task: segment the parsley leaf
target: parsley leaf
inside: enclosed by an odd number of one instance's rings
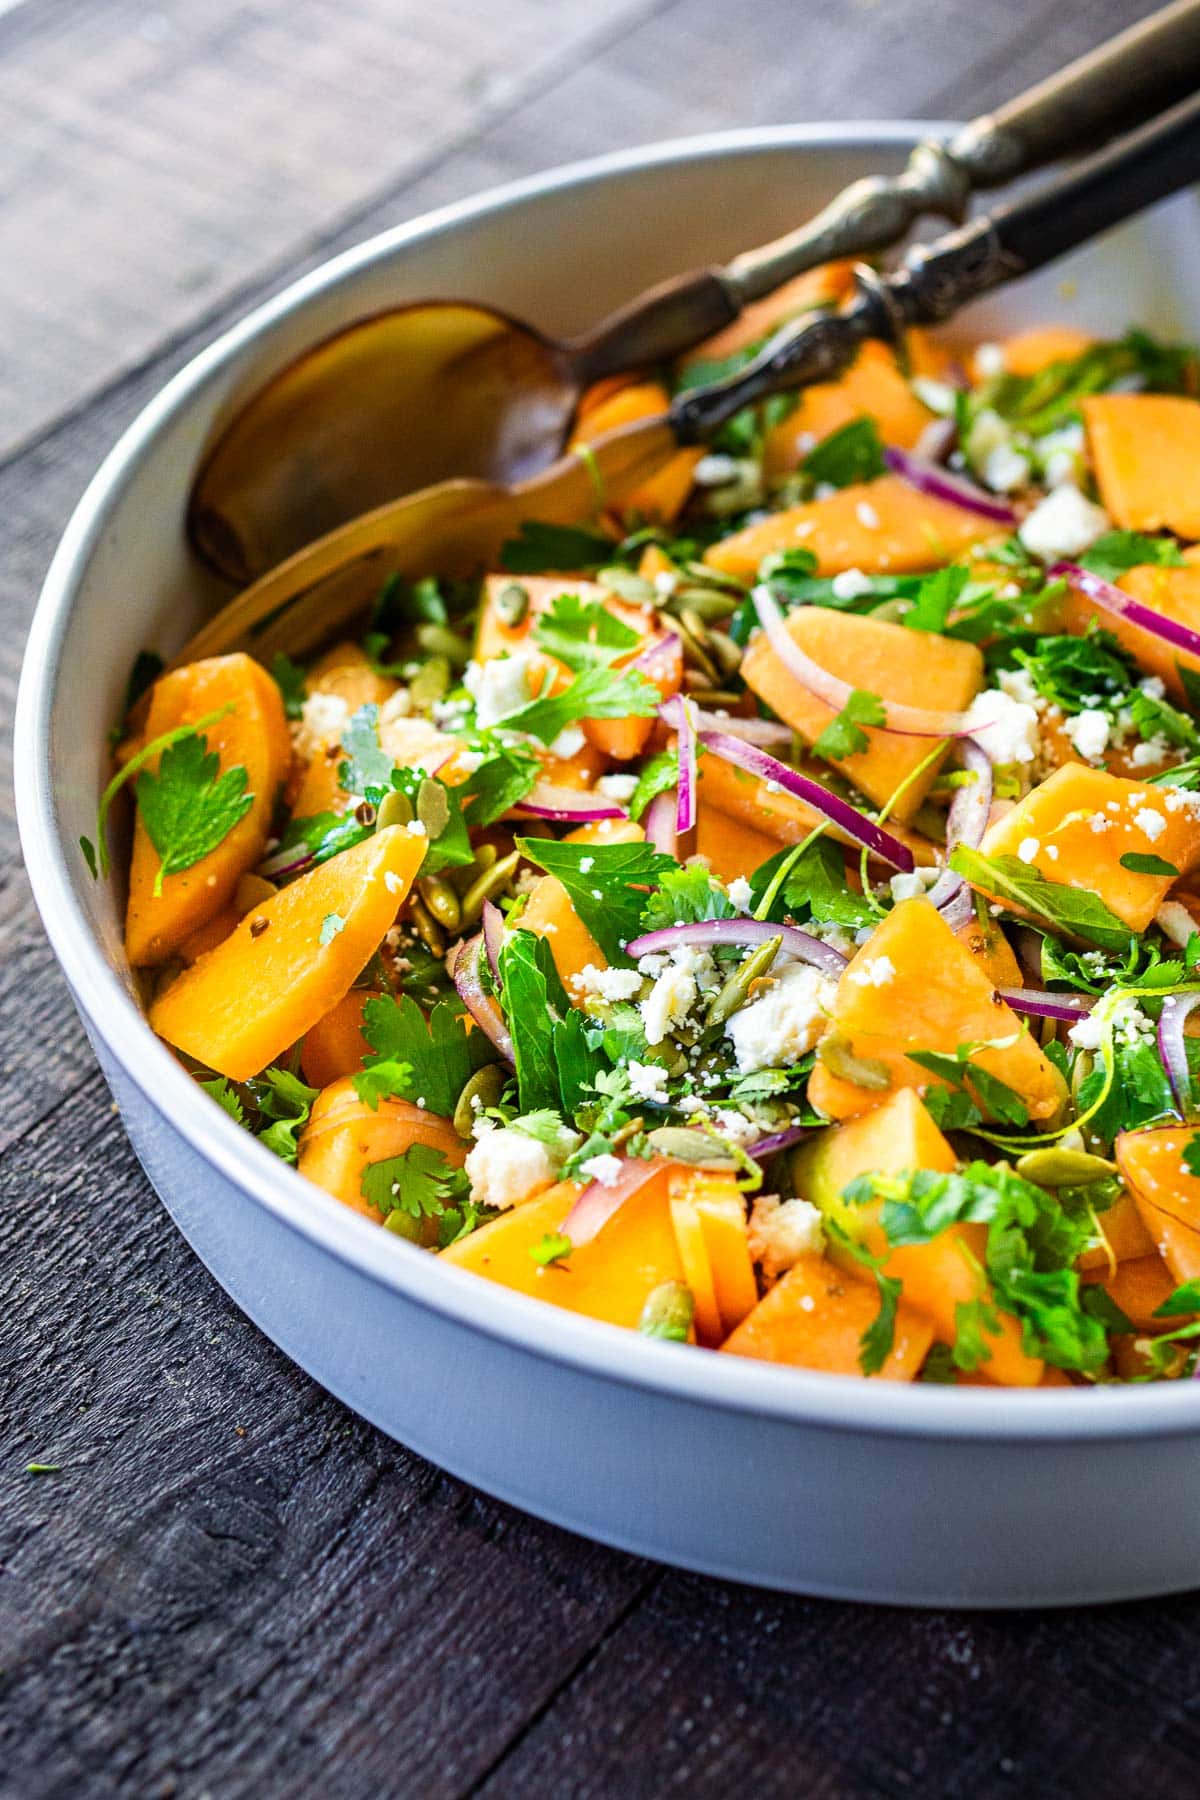
[[[883,474],[885,467],[882,442],[874,418],[866,416],[848,423],[826,436],[810,451],[801,464],[801,471],[814,482],[840,488],[870,481]]]
[[[524,1114],[546,1109],[557,1111],[562,1097],[555,1055],[555,1023],[565,1018],[568,1007],[547,941],[536,934],[518,927],[507,934],[500,955],[500,978],[505,1013],[510,1022],[520,1107]]]
[[[626,844],[573,844],[545,839],[517,838],[516,845],[524,857],[560,881],[583,923],[599,944],[608,962],[628,967],[624,944],[639,935],[647,888],[658,885],[669,871],[675,871],[680,865],[645,842]]]
[[[363,1031],[375,1054],[367,1063],[363,1074],[354,1076],[355,1091],[371,1108],[378,1106],[381,1084],[391,1071],[407,1070],[402,1087],[387,1090],[409,1093],[424,1101],[430,1111],[444,1117],[452,1116],[464,1085],[477,1068],[497,1059],[495,1049],[482,1031],[467,1031],[465,1016],[453,1001],[438,1001],[426,1019],[417,1003],[407,994],[399,999],[381,995],[368,1000],[363,1010]]]
[[[813,745],[815,753],[829,760],[840,760],[869,749],[869,740],[861,725],[880,726],[886,722],[886,710],[881,697],[868,691],[855,689],[850,693],[843,708],[818,736]]]
[[[164,749],[156,773],[146,769],[138,780],[137,801],[140,817],[161,860],[154,879],[153,895],[161,895],[164,878],[193,866],[223,842],[251,806],[254,796],[246,790],[247,770],[239,764],[221,773],[218,753],[207,749],[207,739],[194,731]]]
[[[583,719],[653,717],[662,701],[657,687],[638,671],[631,668],[618,673],[598,663],[581,668],[566,688],[555,694],[543,694],[503,718],[500,723],[503,730],[523,732],[548,744],[565,728]]]
[[[574,1247],[570,1238],[563,1235],[546,1233],[536,1245],[530,1247],[529,1254],[536,1263],[543,1267],[550,1267],[561,1263],[571,1255]]]
[[[1033,913],[1056,929],[1113,951],[1124,951],[1130,938],[1129,928],[1092,892],[1048,881],[1037,870],[1014,856],[987,857],[960,843],[951,853],[950,866],[974,887],[1005,905]]]
[[[536,758],[514,746],[507,746],[488,757],[468,779],[461,790],[470,796],[462,808],[462,815],[468,829],[483,828],[499,819],[528,795],[539,778],[540,766]]]
[[[307,1122],[319,1090],[309,1086],[288,1070],[274,1065],[245,1085],[261,1116],[272,1122],[259,1132],[260,1142],[285,1161],[293,1164],[297,1160],[299,1132]]]
[[[877,922],[877,917],[861,894],[855,893],[847,884],[845,854],[833,840],[822,837],[809,844],[792,863],[768,917],[780,923],[787,914],[804,923],[838,925],[854,931]],[[758,906],[783,862],[794,855],[793,847],[786,847],[761,865],[751,876],[751,911],[758,917]]]
[[[674,924],[693,923],[736,917],[736,911],[725,890],[700,863],[683,866],[670,866],[661,873],[658,889],[645,900],[641,920],[643,931],[658,930]]]
[[[517,537],[504,542],[499,557],[500,568],[509,573],[526,574],[572,572],[597,569],[612,560],[614,546],[610,539],[580,528],[526,520],[521,523]]]
[[[303,847],[308,850],[314,862],[320,863],[371,836],[375,826],[361,824],[352,811],[342,814],[328,812],[291,819],[286,826],[280,845],[280,851]]]
[[[599,600],[583,601],[577,594],[565,593],[556,597],[538,620],[534,630],[535,639],[547,652],[576,673],[594,666],[606,666],[641,643],[639,633],[616,616]]]
[[[307,692],[305,671],[283,652],[278,652],[273,658],[270,669],[271,675],[281,692],[286,716],[290,719],[297,719],[301,717]]]

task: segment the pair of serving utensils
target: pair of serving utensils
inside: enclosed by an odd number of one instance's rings
[[[919,143],[900,176],[856,181],[802,228],[766,246],[663,283],[577,339],[560,342],[487,307],[447,300],[401,307],[354,324],[286,368],[244,405],[212,446],[198,475],[188,516],[192,543],[212,568],[247,587],[186,646],[180,661],[248,645],[259,655],[310,649],[356,615],[386,574],[465,573],[486,565],[526,519],[573,523],[633,492],[681,446],[703,444],[734,414],[772,394],[836,377],[869,338],[899,345],[908,326],[941,323],[969,301],[1027,273],[1200,177],[1200,0],[1179,0],[948,140]],[[604,376],[664,364],[738,318],[747,306],[818,263],[885,250],[926,214],[961,222],[973,191],[1006,183],[1080,148],[1092,151],[1061,175],[908,254],[894,273],[857,269],[855,294],[841,310],[808,314],[777,331],[736,375],[677,394],[665,413],[606,434],[583,452],[562,453],[582,389]]]

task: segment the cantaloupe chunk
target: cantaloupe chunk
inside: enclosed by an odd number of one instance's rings
[[[752,581],[767,554],[803,547],[817,557],[817,572],[824,577],[857,567],[867,573],[902,573],[933,569],[960,558],[969,548],[996,536],[996,525],[956,505],[922,494],[896,476],[886,475],[870,483],[850,485],[824,498],[778,512],[709,547],[704,560],[715,568],[743,580]]]
[[[817,1253],[803,1254],[720,1347],[723,1353],[838,1374],[861,1375],[860,1339],[879,1311],[877,1288],[848,1273]],[[916,1377],[933,1341],[931,1322],[903,1299],[898,1305],[893,1346],[878,1375],[883,1380],[911,1381]]]
[[[215,947],[231,934],[241,920],[242,913],[231,901],[187,936],[178,947],[176,953],[185,964],[190,964]]]
[[[191,1057],[235,1081],[246,1080],[266,1067],[324,1016],[358,976],[391,925],[424,857],[425,841],[394,825],[311,870],[246,916],[232,935],[179,976],[152,1004],[149,1020],[158,1035]],[[331,936],[325,928],[332,915],[343,922]]]
[[[795,608],[785,623],[791,639],[820,667],[853,687],[892,700],[937,711],[964,711],[984,683],[983,657],[977,646],[868,617],[816,606]],[[748,685],[811,746],[837,715],[837,710],[812,694],[783,663],[763,632],[748,646],[741,670]],[[869,748],[833,762],[878,806],[890,800],[934,747],[930,739],[865,727]],[[908,822],[920,806],[941,767],[936,762],[907,787],[893,808],[892,817]]]
[[[1147,674],[1160,676],[1174,700],[1187,704],[1187,693],[1179,673],[1180,666],[1200,676],[1200,656],[1171,644],[1139,626],[1096,607],[1085,595],[1071,586],[1061,602],[1059,617],[1062,630],[1082,636],[1094,621],[1113,634]],[[1190,629],[1200,631],[1200,562],[1195,548],[1184,552],[1185,566],[1138,565],[1122,573],[1115,584],[1142,603]]]
[[[1157,1333],[1172,1328],[1179,1323],[1179,1319],[1155,1317],[1157,1310],[1169,1297],[1178,1284],[1161,1255],[1155,1254],[1121,1261],[1113,1272],[1103,1269],[1091,1269],[1080,1275],[1082,1285],[1099,1285],[1116,1303],[1139,1332]]]
[[[743,820],[721,812],[711,805],[700,804],[697,813],[696,852],[716,876],[727,883],[739,877],[749,877],[753,871],[777,853],[780,847],[778,840]]]
[[[503,1214],[441,1253],[446,1261],[507,1287],[572,1312],[635,1329],[648,1296],[659,1284],[685,1279],[670,1216],[667,1190],[669,1165],[664,1165],[661,1174],[629,1198],[591,1241],[575,1248],[563,1264],[542,1268],[529,1253],[548,1235],[558,1235],[581,1189],[574,1183],[563,1183]]]
[[[230,707],[230,711],[202,731],[208,750],[217,754],[221,773],[238,766],[246,769],[246,792],[254,797],[248,810],[214,849],[188,868],[166,876],[157,895],[153,891],[162,861],[139,814],[135,825],[125,929],[126,954],[135,967],[163,961],[230,902],[239,879],[261,859],[275,803],[290,766],[291,745],[281,698],[274,680],[249,656],[238,653],[192,663],[162,676],[152,690],[143,741],[149,742],[169,731]],[[158,758],[148,768],[157,770]]]
[[[708,808],[772,840],[774,852],[782,845],[797,844],[825,822],[823,814],[783,789],[775,793],[770,783],[706,751],[698,762],[698,792],[701,817]],[[901,822],[889,821],[888,830],[910,849],[918,866],[930,866],[938,860],[933,843]],[[829,837],[856,850],[859,846],[837,826],[826,825]]]
[[[1153,855],[1184,874],[1200,861],[1200,807],[1164,788],[1139,783],[1075,762],[1057,770],[987,829],[981,848],[986,857],[1018,856],[1050,881],[1091,891],[1134,932],[1145,930],[1177,877],[1121,867],[1122,855]],[[1095,819],[1107,822],[1097,830]]]
[[[957,930],[955,935],[970,951],[987,980],[997,988],[1018,988],[1025,985],[1024,975],[1013,949],[995,920],[989,918],[986,923],[981,923],[978,917],[973,917],[968,923]]]
[[[1183,1160],[1184,1153],[1197,1134],[1191,1126],[1170,1126],[1122,1133],[1116,1145],[1117,1160],[1147,1232],[1178,1283],[1200,1279],[1200,1178],[1191,1172]]]
[[[399,767],[424,768],[449,785],[459,785],[469,777],[470,759],[462,761],[460,741],[441,731],[424,715],[406,715],[393,718],[385,717],[379,721],[379,745]],[[336,738],[328,740],[310,758],[289,809],[295,818],[308,818],[324,812],[344,813],[354,798],[340,787],[339,770],[346,756]]]
[[[1104,1241],[1084,1251],[1078,1260],[1077,1267],[1081,1270],[1107,1271],[1120,1262],[1153,1254],[1156,1248],[1154,1240],[1142,1220],[1132,1195],[1123,1190],[1112,1205],[1096,1216]]]
[[[766,434],[762,462],[769,478],[798,467],[814,442],[863,417],[873,420],[884,443],[912,449],[935,416],[919,399],[891,347],[871,340],[863,345],[853,365],[836,381],[816,384],[800,391],[798,408]]]
[[[680,359],[681,366],[687,368],[698,362],[722,360],[759,343],[774,328],[801,313],[845,299],[854,287],[853,263],[848,260],[839,260],[802,272],[769,294],[745,307],[736,319],[717,333],[702,341]]]
[[[695,1302],[695,1327],[699,1342],[716,1346],[758,1304],[758,1290],[749,1249],[745,1201],[733,1177],[717,1173],[679,1169],[672,1171],[668,1185],[671,1215],[684,1272]]]
[[[986,1252],[987,1226],[975,1222],[951,1226],[927,1244],[900,1247],[890,1251],[879,1219],[880,1205],[855,1206],[842,1199],[845,1187],[856,1177],[870,1173],[895,1174],[923,1169],[949,1173],[957,1168],[955,1153],[916,1094],[901,1088],[873,1112],[827,1129],[803,1145],[792,1161],[797,1188],[850,1236],[877,1256],[886,1256],[884,1273],[901,1281],[903,1298],[929,1318],[938,1341],[953,1345],[957,1335],[956,1307],[991,1295],[980,1275]],[[1000,1313],[1001,1331],[988,1334],[992,1354],[985,1367],[991,1380],[1006,1385],[1035,1385],[1042,1371],[1042,1360],[1028,1356],[1021,1346],[1021,1326],[1009,1315]],[[830,1253],[834,1261],[848,1261],[834,1243]]]
[[[1006,373],[1021,377],[1033,375],[1058,362],[1078,359],[1096,340],[1094,336],[1076,327],[1065,325],[1049,325],[1032,328],[1007,339],[1003,346]]]
[[[1190,540],[1200,539],[1200,401],[1182,396],[1135,393],[1089,395],[1081,403],[1090,454],[1102,503],[1119,528],[1150,532],[1168,530]]]
[[[301,1055],[301,1068],[306,1084],[323,1089],[360,1070],[365,1058],[373,1052],[363,1032],[363,1011],[367,1001],[379,995],[369,988],[352,988],[322,1017],[311,1026],[304,1036]]]
[[[339,641],[307,668],[305,680],[308,695],[319,693],[343,699],[352,713],[363,705],[372,703],[382,706],[397,690],[398,682],[393,678],[379,674],[372,666],[361,646],[349,641]]]
[[[368,1166],[403,1154],[415,1144],[425,1145],[442,1153],[453,1167],[462,1166],[469,1148],[447,1119],[403,1099],[382,1099],[374,1110],[358,1098],[349,1075],[325,1087],[315,1103],[310,1119],[298,1141],[298,1171],[352,1209],[380,1223],[382,1215],[362,1196],[362,1177]]]
[[[997,993],[968,948],[956,938],[940,914],[925,898],[902,901],[880,924],[840,977],[831,1016],[838,1043],[853,1056],[885,1067],[893,1087],[926,1088],[940,1079],[907,1058],[906,1049],[954,1053],[961,1043],[989,1045],[972,1053],[971,1061],[1009,1085],[1024,1100],[1032,1120],[1044,1121],[1058,1113],[1064,1094],[1063,1081],[1022,1022]],[[861,1086],[826,1069],[820,1048],[808,1091],[810,1103],[830,1116],[844,1117],[879,1106],[889,1090]]]
[[[589,964],[601,969],[607,967],[607,958],[577,913],[564,887],[554,876],[543,875],[532,888],[517,922],[519,926],[545,938],[549,945],[556,969],[569,997],[575,998],[574,978]]]
[[[668,412],[670,398],[664,386],[653,380],[631,380],[613,388],[608,381],[599,385],[603,392],[588,391],[581,398],[578,421],[569,446],[590,445],[607,432]],[[694,468],[704,453],[702,448],[678,450],[661,468],[621,502],[621,516],[635,514],[644,519],[669,524],[675,519],[690,493]]]

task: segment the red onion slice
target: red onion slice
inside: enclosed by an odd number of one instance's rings
[[[1089,996],[1057,993],[1047,990],[1004,987],[996,990],[1014,1011],[1031,1016],[1070,1022],[1076,1022],[1090,1013],[1094,1002]]]
[[[275,879],[297,874],[309,866],[314,860],[313,852],[306,843],[302,843],[283,849],[278,849],[259,864],[256,873],[267,879]]]
[[[451,972],[453,983],[466,1009],[509,1066],[515,1066],[514,1048],[503,1014],[495,998],[484,991],[480,975],[479,960],[483,945],[482,933],[461,945]]]
[[[561,1227],[562,1234],[577,1248],[591,1241],[622,1206],[668,1165],[661,1158],[643,1159],[630,1157],[623,1159],[621,1173],[611,1185],[593,1181],[582,1191]]]
[[[1063,579],[1102,609],[1187,652],[1200,656],[1200,633],[1139,602],[1121,589],[1096,574],[1068,561],[1059,561],[1048,570],[1048,579]]]
[[[635,670],[663,689],[677,683],[681,664],[681,640],[677,634],[669,633],[649,642],[625,668]]]
[[[898,839],[817,782],[800,774],[765,751],[718,731],[700,731],[700,741],[722,759],[780,787],[803,801],[873,854],[902,872],[911,872],[915,866],[912,852]]]
[[[780,936],[782,952],[793,955],[835,978],[841,975],[848,959],[835,948],[797,927],[770,923],[745,917],[738,917],[673,925],[647,933],[627,944],[627,953],[634,958],[667,952],[680,943],[700,947],[729,945],[750,947]]]
[[[680,837],[695,829],[697,808],[697,764],[696,733],[692,712],[686,700],[681,695],[675,695],[659,709],[659,717],[676,732],[679,764],[675,826],[676,835]]]
[[[965,929],[971,924],[975,917],[974,901],[972,892],[965,882],[950,900],[942,902],[938,909],[945,923],[956,934]]]
[[[808,1128],[798,1125],[780,1131],[757,1141],[749,1146],[749,1153],[756,1161],[760,1161],[796,1144],[808,1135]]]
[[[791,727],[782,722],[756,717],[742,717],[711,712],[696,708],[694,712],[697,730],[720,730],[729,735],[763,747],[789,747],[795,734]]]
[[[505,932],[504,917],[499,907],[490,899],[484,901],[482,912],[482,931],[483,943],[493,981],[499,987],[499,959]]]
[[[519,804],[517,811],[550,821],[577,823],[586,823],[605,819],[629,817],[625,809],[610,800],[585,790],[538,784]]]
[[[975,778],[954,791],[946,822],[946,848],[948,856],[960,843],[977,850],[985,834],[994,791],[993,765],[981,746],[972,738],[963,738],[959,745],[964,769]],[[938,908],[948,904],[966,885],[963,877],[947,867],[926,896]]]
[[[673,789],[658,794],[651,802],[644,818],[644,828],[646,840],[657,852],[674,857],[676,853],[676,831],[677,799]]]
[[[763,629],[774,652],[805,689],[840,713],[854,691],[853,686],[825,670],[797,644],[788,629],[784,615],[767,586],[761,584],[752,590],[751,599]],[[960,712],[938,712],[890,701],[884,701],[885,723],[881,728],[902,735],[940,738],[961,737],[968,731],[967,714]]]
[[[1011,504],[991,494],[970,481],[895,446],[884,446],[884,459],[888,468],[916,490],[1002,525],[1013,526],[1017,521],[1017,513]]]
[[[1192,1081],[1186,1052],[1185,1025],[1188,1017],[1200,1002],[1200,993],[1171,995],[1164,999],[1157,1029],[1157,1045],[1181,1118],[1189,1122],[1195,1115],[1192,1093]]]

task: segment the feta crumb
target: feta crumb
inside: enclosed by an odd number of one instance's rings
[[[889,984],[895,977],[895,967],[890,958],[884,954],[866,960],[851,969],[848,976],[849,980],[859,986],[879,988]]]
[[[973,360],[976,377],[981,380],[988,380],[1006,373],[1007,363],[1005,350],[999,343],[987,342],[976,346]]]
[[[420,819],[415,819],[408,822],[406,826],[406,830],[408,834],[418,838],[422,838],[427,836],[427,829],[424,823]]]
[[[1198,928],[1186,907],[1178,901],[1165,901],[1155,914],[1155,922],[1167,937],[1178,946],[1185,949]]]
[[[721,1135],[729,1142],[741,1148],[748,1148],[763,1135],[761,1128],[740,1111],[731,1108],[716,1111],[714,1118],[714,1123]]]
[[[558,1166],[547,1145],[512,1126],[497,1128],[491,1119],[477,1118],[473,1130],[477,1142],[466,1158],[464,1167],[471,1184],[472,1202],[505,1210],[549,1187],[557,1180]]]
[[[1146,806],[1136,813],[1134,823],[1153,844],[1162,835],[1166,828],[1166,820],[1162,814]]]
[[[918,399],[931,411],[945,417],[953,417],[957,401],[957,392],[952,385],[923,376],[914,376],[911,380],[910,384]]]
[[[1027,484],[1030,473],[1030,463],[1028,457],[1016,450],[1009,444],[1004,444],[991,451],[985,459],[981,473],[984,483],[993,491],[1006,493]]]
[[[999,671],[996,678],[1000,690],[1013,700],[1036,709],[1042,697],[1039,692],[1028,669],[1022,666],[1012,669]],[[1019,588],[1014,595],[1004,596],[1010,598],[1019,596]]]
[[[759,1263],[767,1280],[774,1281],[794,1265],[803,1254],[822,1253],[824,1242],[821,1212],[810,1201],[796,1198],[781,1202],[777,1195],[759,1196],[754,1203],[748,1226],[748,1246],[752,1259]]]
[[[531,697],[531,673],[537,659],[529,652],[521,650],[507,656],[491,659],[484,664],[473,660],[468,663],[463,679],[464,685],[475,702],[477,724],[481,730],[491,729],[501,720],[527,704]]]
[[[1041,560],[1048,563],[1060,558],[1078,555],[1110,528],[1111,521],[1105,511],[1092,503],[1074,485],[1064,484],[1053,489],[1020,524],[1018,535],[1027,548]]]
[[[552,741],[548,747],[550,754],[563,760],[569,760],[576,756],[583,747],[586,739],[580,726],[572,725],[564,728]]]
[[[1001,765],[1034,762],[1039,750],[1039,718],[1034,706],[1013,698],[1002,689],[986,689],[973,700],[965,715],[964,728],[969,736],[982,736],[983,747],[994,763]]]
[[[1089,820],[1089,828],[1093,833],[1098,834],[1108,831],[1112,828],[1112,821],[1102,813],[1094,813]]]
[[[1157,1026],[1138,1007],[1135,996],[1127,992],[1113,991],[1101,998],[1089,1014],[1071,1027],[1068,1033],[1069,1040],[1076,1048],[1091,1051],[1100,1050],[1104,1041],[1106,1027],[1111,1023],[1117,1040],[1129,1045],[1154,1037]]]
[[[1028,836],[1020,842],[1017,853],[1020,860],[1027,865],[1033,864],[1038,854],[1040,847],[1040,842],[1036,837]]]
[[[626,1066],[631,1092],[635,1097],[656,1104],[666,1105],[668,1101],[668,1072],[662,1065],[651,1063],[641,1063],[632,1059]]]
[[[922,897],[940,877],[941,871],[935,867],[919,867],[908,873],[899,873],[890,878],[889,885],[892,899],[897,903],[907,899]]]
[[[740,466],[737,459],[729,455],[718,453],[710,453],[700,459],[693,470],[693,482],[700,487],[714,487],[723,485],[737,479],[740,472]]]
[[[856,507],[856,515],[860,524],[867,530],[879,530],[881,523],[879,514],[871,504],[865,501],[860,501]]]
[[[384,881],[385,887],[390,894],[397,895],[403,893],[405,885],[400,876],[392,869],[385,872]]]
[[[296,749],[301,756],[309,759],[339,742],[350,717],[350,707],[342,696],[318,691],[309,695],[303,704],[296,734]]]
[[[674,570],[662,570],[653,577],[653,585],[656,593],[663,598],[669,597],[675,590],[679,581],[679,573]]]
[[[1081,757],[1090,762],[1099,762],[1108,746],[1110,723],[1107,714],[1097,709],[1085,709],[1066,721],[1064,729],[1073,746]]]
[[[618,803],[625,802],[632,798],[638,784],[638,776],[631,774],[618,773],[602,776],[595,782],[595,791],[604,797]]]
[[[686,945],[679,945],[672,950],[670,960],[655,980],[651,993],[639,1004],[648,1045],[660,1044],[673,1028],[683,1023],[698,997],[701,975],[710,973],[715,969],[711,956]]]
[[[813,1047],[823,1029],[836,992],[836,983],[807,964],[787,965],[769,989],[732,1015],[725,1027],[725,1036],[731,1040],[741,1074],[791,1064]]]
[[[1140,691],[1152,699],[1162,701],[1166,694],[1165,684],[1159,676],[1147,676],[1140,680],[1138,684]]]
[[[751,884],[747,878],[740,876],[729,883],[727,890],[728,898],[738,911],[743,912],[747,911],[751,905],[752,893]]]
[[[589,962],[579,973],[572,977],[571,985],[582,995],[593,995],[607,1002],[613,1002],[630,1000],[639,993],[642,983],[642,976],[635,970],[616,968],[600,968]]]
[[[852,601],[871,592],[873,587],[873,579],[858,568],[852,568],[834,575],[832,582],[832,590],[834,597],[840,600]]]
[[[623,1166],[620,1158],[610,1153],[601,1153],[588,1158],[579,1165],[579,1173],[589,1181],[594,1181],[605,1187],[613,1187],[620,1178]]]
[[[1135,745],[1131,750],[1129,759],[1132,766],[1140,768],[1162,763],[1170,750],[1169,742],[1163,735],[1156,735]]]

